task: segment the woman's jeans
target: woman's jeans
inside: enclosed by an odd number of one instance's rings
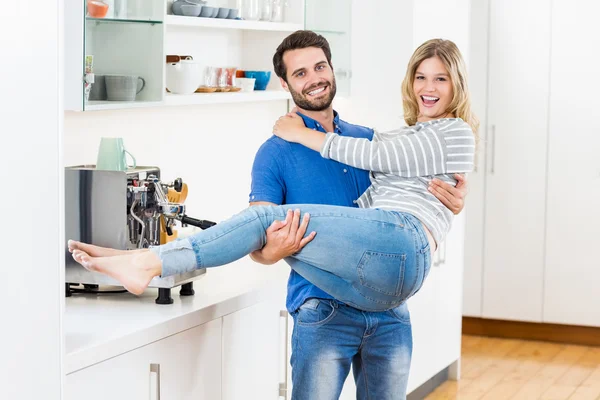
[[[287,210],[300,209],[302,214],[310,213],[308,232],[316,231],[316,237],[292,258],[303,262],[290,262],[291,267],[310,282],[343,303],[365,311],[385,311],[400,305],[420,289],[429,271],[430,265],[430,248],[426,234],[420,221],[410,214],[376,209],[365,209],[324,205],[302,204],[278,206],[253,206],[214,226],[187,238],[150,249],[162,259],[162,277],[222,265],[235,261],[264,246],[266,242],[266,230],[275,220],[285,220]]]

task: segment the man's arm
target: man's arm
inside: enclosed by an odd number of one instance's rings
[[[467,179],[464,175],[456,174],[454,176],[458,181],[455,187],[448,183],[436,178],[431,181],[428,189],[440,202],[456,215],[457,215],[463,210],[465,202],[464,201],[468,192],[468,184]]]
[[[278,205],[284,202],[285,196],[285,181],[281,163],[285,156],[278,145],[272,141],[267,141],[261,147],[256,154],[252,169],[252,177],[251,190],[249,202],[250,206],[261,205]],[[309,220],[303,221],[300,225],[299,214],[294,220],[294,213],[288,212],[285,221],[275,221],[267,230],[267,241],[265,246],[260,250],[254,252],[249,256],[256,262],[269,265],[297,252],[314,237],[314,233],[304,238]]]
[[[301,250],[304,246],[312,240],[317,233],[311,232],[308,236],[304,237],[306,232],[309,220],[309,216],[306,214],[300,223],[300,210],[288,210],[285,221],[275,221],[267,230],[267,243],[262,249],[255,251],[250,254],[251,259],[261,264],[270,265]],[[274,203],[264,202],[252,202],[249,206],[268,205],[275,205]]]

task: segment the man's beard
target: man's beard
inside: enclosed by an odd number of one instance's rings
[[[304,110],[311,111],[322,111],[329,108],[335,96],[336,92],[336,84],[335,77],[332,77],[331,82],[326,82],[329,86],[329,94],[325,97],[313,100],[309,100],[304,94],[294,91],[290,85],[289,89],[293,99],[294,103],[300,108]],[[306,91],[308,92],[315,89],[319,84]]]

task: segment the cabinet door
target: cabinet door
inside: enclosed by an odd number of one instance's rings
[[[544,303],[544,322],[596,326],[600,326],[600,306],[598,294],[598,283],[600,279],[600,255],[598,251],[598,229],[600,222],[600,137],[598,133],[597,115],[599,102],[595,94],[600,92],[600,82],[595,77],[597,73],[597,55],[591,49],[600,49],[600,36],[590,33],[589,28],[596,25],[600,7],[599,3],[582,0],[554,0],[553,5],[551,96],[550,101],[550,133],[548,173],[547,235]],[[580,86],[577,82],[582,80],[586,83]]]
[[[165,400],[182,400],[186,399],[209,400],[219,399],[221,395],[221,320],[218,319],[103,362],[68,375],[65,380],[65,400],[74,400],[84,397],[89,400],[123,399],[134,400],[160,399]]]
[[[334,54],[332,62],[336,79],[337,91],[337,96],[349,96],[351,91],[350,83],[352,74],[351,57],[351,33],[352,1],[344,0],[305,0],[305,29],[314,31],[320,34],[326,38]],[[330,17],[335,14],[334,18]]]
[[[162,101],[165,90],[163,75],[164,56],[163,47],[164,30],[163,23],[165,5],[164,0],[146,0],[114,1],[106,1],[107,8],[83,1],[70,3],[65,9],[65,100],[64,105],[66,110],[95,110],[131,107],[140,102],[157,102]],[[113,75],[108,82],[104,77],[108,75]]]
[[[90,400],[103,400],[117,398],[132,400],[149,400],[152,392],[155,397],[158,386],[156,374],[150,371],[152,356],[151,346],[146,346],[73,373],[66,375],[64,389],[64,400],[77,400],[83,398]]]
[[[221,398],[221,350],[222,322],[220,318],[169,337],[151,345],[152,357],[151,362],[160,366],[160,375],[154,378],[159,380],[161,393],[160,400],[212,400]]]
[[[279,398],[280,371],[284,355],[282,343],[288,338],[280,323],[282,319],[281,308],[272,302],[263,302],[223,317],[223,386],[222,390],[223,400],[251,399],[274,400]],[[287,319],[287,313],[283,314]]]
[[[434,331],[437,338],[430,345],[434,346],[435,356],[435,373],[439,372],[460,358],[461,351],[463,274],[464,258],[465,215],[461,214],[455,217],[452,227],[442,247],[442,262],[436,268],[437,275],[435,283],[436,287],[435,294],[435,325]]]
[[[491,130],[487,140],[486,210],[485,216],[483,304],[483,316],[488,318],[511,319],[540,322],[542,318],[546,184],[547,125],[548,117],[550,37],[550,1],[490,0],[490,25],[488,122]],[[530,28],[534,20],[536,29]]]

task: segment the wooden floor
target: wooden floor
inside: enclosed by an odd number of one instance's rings
[[[600,347],[591,347],[518,340],[489,338],[474,336],[463,336],[461,375],[460,381],[447,381],[426,398],[426,400],[451,399],[469,400],[480,399],[490,400],[505,399],[533,400],[538,399],[600,400]]]

